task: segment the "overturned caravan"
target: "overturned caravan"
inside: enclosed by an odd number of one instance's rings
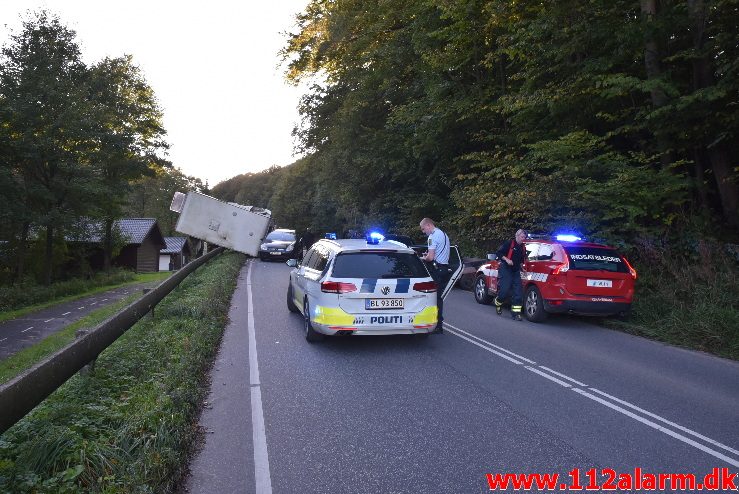
[[[196,192],[189,192],[185,194],[176,191],[169,209],[180,214],[175,228],[177,232],[217,245],[253,256],[258,256],[260,246],[269,229],[271,217],[271,210],[222,201],[207,195]]]

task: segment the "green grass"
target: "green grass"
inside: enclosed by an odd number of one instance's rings
[[[230,300],[244,255],[229,253],[218,256],[189,276],[157,306],[155,318],[145,317],[101,354],[91,375],[76,375],[27,416],[0,437],[0,492],[27,493],[61,493],[84,492],[125,493],[173,492],[186,467],[198,435],[197,422],[201,405],[207,394],[207,375],[214,359],[225,327]]]
[[[89,314],[76,322],[45,338],[37,344],[22,350],[1,361],[0,362],[0,384],[9,380],[74,340],[76,330],[83,328],[93,328],[123,308],[142,296],[144,293],[136,293]]]
[[[739,360],[739,270],[738,262],[715,246],[701,245],[700,255],[695,258],[689,258],[663,253],[651,257],[643,255],[642,262],[636,267],[639,273],[631,316],[626,322],[610,319],[602,321],[606,326],[633,334],[691,349],[708,352],[722,357]]]
[[[74,300],[99,293],[111,290],[126,285],[151,282],[164,280],[172,274],[171,272],[159,272],[155,273],[143,273],[137,274],[131,273],[131,276],[126,277],[126,281],[115,281],[111,283],[84,289],[85,290],[71,295],[55,297],[46,301],[10,310],[4,311],[0,314],[0,322],[12,319],[65,302]],[[20,286],[19,289],[24,289]]]

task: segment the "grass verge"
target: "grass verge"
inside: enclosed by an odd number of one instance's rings
[[[225,327],[230,300],[244,256],[236,253],[227,253],[216,258],[186,278],[179,287],[158,305],[155,319],[145,317],[98,357],[94,374],[87,376],[78,375],[71,379],[31,413],[0,437],[0,492],[31,493],[103,492],[108,493],[141,492],[171,492],[186,468],[188,455],[197,436],[197,422],[200,405],[207,394],[206,380]]]
[[[739,287],[737,283],[739,268],[736,261],[717,246],[703,243],[699,245],[698,257],[690,258],[659,253],[641,252],[636,290],[631,317],[625,321],[610,319],[603,320],[603,325],[629,333],[687,348],[706,352],[730,359],[739,360]]]
[[[129,273],[125,276],[109,278],[109,283],[100,285],[96,285],[90,289],[90,285],[86,285],[78,292],[64,296],[55,296],[52,292],[49,296],[54,297],[46,301],[9,310],[0,313],[0,322],[12,319],[65,302],[107,291],[123,286],[134,284],[151,282],[164,280],[172,274],[171,272],[143,273]]]

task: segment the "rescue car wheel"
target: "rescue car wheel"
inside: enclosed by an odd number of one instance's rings
[[[312,343],[321,341],[324,339],[324,335],[315,331],[312,327],[310,319],[310,309],[309,304],[307,298],[304,302],[304,321],[305,337],[308,342]]]
[[[547,315],[543,305],[543,300],[540,292],[536,286],[531,285],[526,289],[526,293],[524,307],[524,313],[527,320],[538,323],[542,322],[546,319]]]
[[[299,308],[295,305],[294,300],[294,296],[293,291],[292,284],[290,281],[288,285],[287,296],[287,307],[289,311],[295,313],[299,312]]]
[[[493,301],[493,297],[488,294],[485,280],[484,276],[478,276],[475,281],[474,289],[474,293],[475,299],[479,304],[489,305]]]

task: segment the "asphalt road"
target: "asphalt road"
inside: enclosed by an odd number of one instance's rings
[[[739,363],[661,344],[596,326],[581,317],[553,317],[544,324],[511,321],[507,313],[499,318],[492,307],[476,304],[471,293],[455,289],[445,303],[446,332],[425,339],[411,336],[334,338],[315,345],[305,342],[300,315],[287,312],[285,301],[288,266],[255,261],[244,266],[232,304],[231,319],[212,377],[212,392],[200,423],[208,433],[202,450],[192,463],[186,492],[365,493],[490,493],[486,473],[559,473],[559,484],[572,482],[568,473],[578,468],[581,485],[588,486],[587,470],[598,469],[597,484],[608,480],[599,471],[610,468],[619,473],[696,473],[700,481],[715,468],[727,468],[729,474],[739,471]]]
[[[126,285],[109,291],[67,302],[0,323],[0,361],[25,348],[33,345],[48,336],[60,330],[96,310],[106,306],[137,291],[143,294],[142,288],[156,286],[159,282]]]

